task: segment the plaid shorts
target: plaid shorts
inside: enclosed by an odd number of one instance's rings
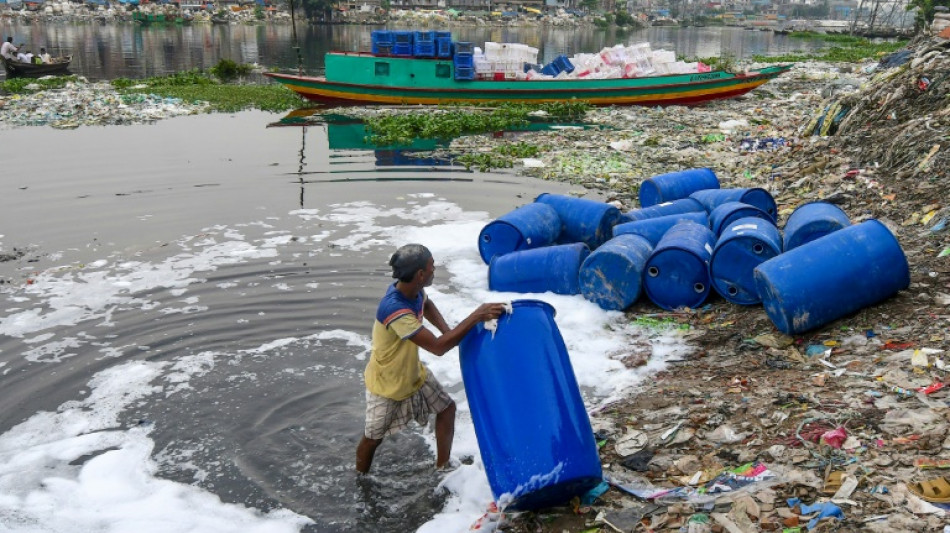
[[[408,398],[398,401],[373,394],[367,390],[366,395],[366,416],[364,433],[367,439],[380,440],[385,436],[393,434],[403,429],[413,420],[422,425],[427,424],[429,415],[439,413],[451,405],[452,400],[429,370],[426,380],[421,388]]]

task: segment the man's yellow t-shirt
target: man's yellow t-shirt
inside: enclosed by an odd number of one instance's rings
[[[422,329],[423,310],[426,296],[421,291],[415,301],[411,301],[395,288],[395,282],[380,302],[373,325],[371,354],[364,373],[365,384],[368,390],[374,394],[398,401],[408,398],[421,388],[427,377],[427,370],[419,358],[417,345],[410,338]]]

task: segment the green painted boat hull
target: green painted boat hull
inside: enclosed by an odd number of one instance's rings
[[[789,70],[793,65],[778,65],[739,75],[723,71],[623,79],[533,80],[454,80],[454,64],[449,60],[410,58],[381,57],[365,54],[331,53],[326,56],[326,78],[276,73],[265,74],[309,100],[327,104],[376,104],[405,105],[422,104],[435,105],[459,103],[476,104],[513,102],[518,103],[541,103],[577,100],[596,105],[689,105],[718,99],[731,98],[744,94]]]

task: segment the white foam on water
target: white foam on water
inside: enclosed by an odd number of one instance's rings
[[[310,520],[285,510],[277,510],[267,514],[240,505],[224,503],[215,495],[195,487],[154,477],[158,465],[151,459],[154,443],[148,436],[148,426],[120,429],[119,412],[163,387],[152,383],[159,378],[168,363],[126,362],[100,372],[89,383],[89,395],[85,400],[66,402],[55,412],[39,412],[0,436],[0,521],[5,531],[70,533],[81,531],[116,533],[223,532],[288,533],[298,530]],[[183,361],[172,375],[181,383],[189,364]]]
[[[213,369],[218,353],[206,352],[180,356],[165,362],[122,362],[122,354],[145,348],[132,342],[121,346],[100,346],[99,351],[115,360],[115,365],[94,375],[84,399],[63,403],[56,412],[40,412],[0,436],[0,524],[14,533],[41,531],[64,532],[84,531],[127,532],[225,531],[278,532],[299,530],[309,520],[283,509],[264,514],[243,506],[223,503],[217,496],[199,488],[158,478],[147,427],[119,428],[118,413],[150,394],[174,395],[189,389],[189,380]],[[305,237],[309,243],[328,239],[328,225],[346,235],[331,243],[378,257],[383,265],[397,246],[411,242],[424,243],[434,254],[438,267],[435,284],[426,291],[450,324],[456,324],[482,302],[535,298],[552,305],[588,408],[623,394],[647,375],[663,367],[664,359],[682,348],[673,335],[653,340],[653,360],[643,369],[627,369],[619,359],[636,331],[627,325],[623,313],[605,311],[576,295],[492,293],[487,288],[487,267],[478,255],[476,242],[480,229],[491,220],[485,212],[465,212],[458,205],[425,193],[404,198],[408,206],[382,207],[363,201],[324,209],[291,211],[289,219],[324,222],[321,232]],[[254,259],[280,258],[281,248],[293,245],[289,235],[279,232],[253,242],[235,227],[220,226],[203,230],[203,235],[176,243],[184,252],[157,262],[104,260],[39,273],[34,283],[6,296],[8,301],[31,302],[18,309],[10,306],[0,318],[0,334],[24,339],[31,349],[22,355],[30,360],[55,365],[70,358],[73,350],[96,339],[87,336],[63,337],[49,333],[53,328],[87,323],[110,326],[119,319],[117,309],[132,306],[144,311],[189,313],[200,310],[196,299],[183,298],[184,307],[159,309],[159,304],[139,296],[162,288],[182,294],[191,284],[202,282],[201,273]],[[452,493],[441,512],[419,529],[424,532],[465,531],[493,500],[481,459],[462,380],[457,349],[439,357],[423,353],[424,362],[450,391],[459,406],[453,454],[474,457],[474,465],[463,465],[440,483]],[[305,341],[341,341],[360,350],[354,357],[361,361],[368,357],[372,316],[368,314],[364,331],[329,330],[304,337],[280,338],[227,357],[230,365],[242,356],[263,357],[290,344]],[[432,433],[424,430],[423,435],[435,452]],[[243,225],[271,228],[273,224],[260,222]],[[228,282],[214,286],[227,291]],[[387,286],[379,284],[380,297]]]

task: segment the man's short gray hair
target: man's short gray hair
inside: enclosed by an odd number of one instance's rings
[[[424,246],[420,244],[408,244],[399,248],[391,257],[389,264],[393,269],[392,277],[400,280],[406,282],[410,281],[417,271],[426,268],[428,262],[432,257],[431,252]]]

